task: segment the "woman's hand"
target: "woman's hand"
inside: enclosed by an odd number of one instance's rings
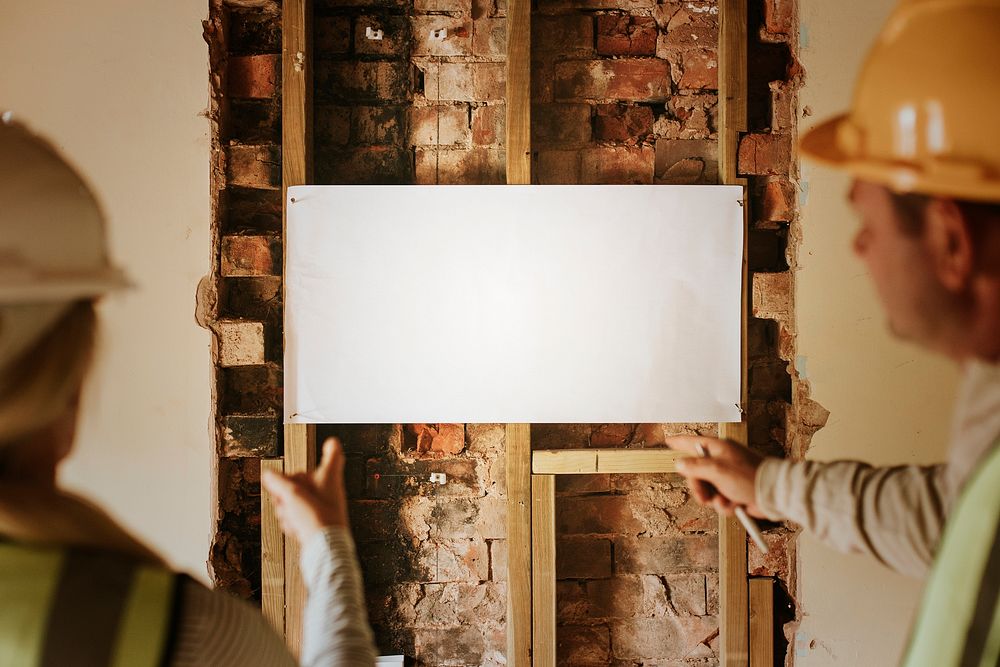
[[[678,472],[687,479],[690,488],[697,501],[702,504],[711,504],[720,514],[732,515],[736,506],[744,506],[749,514],[765,519],[756,504],[755,483],[756,472],[763,458],[747,448],[722,439],[697,436],[675,436],[666,438],[666,444],[673,449],[691,454],[692,458],[684,458],[677,461]],[[702,444],[710,456],[701,458],[698,450],[698,444]]]
[[[284,533],[298,541],[300,545],[305,545],[314,534],[325,527],[333,526],[348,527],[346,494],[344,484],[344,470],[345,458],[342,446],[337,438],[328,438],[323,445],[322,459],[316,470],[311,473],[299,473],[288,476],[266,470],[261,481],[272,497],[277,517]]]

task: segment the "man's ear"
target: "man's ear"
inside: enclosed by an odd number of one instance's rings
[[[961,210],[953,200],[936,198],[929,202],[925,210],[924,239],[932,264],[933,270],[944,287],[953,292],[962,291],[968,285],[974,264],[974,251],[969,225]]]

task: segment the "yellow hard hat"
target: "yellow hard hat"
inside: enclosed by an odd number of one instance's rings
[[[867,59],[857,82],[851,110],[812,129],[800,140],[803,154],[820,162],[845,170],[859,178],[883,184],[894,190],[989,202],[1000,200],[1000,0],[904,0],[895,8]]]
[[[81,177],[48,142],[31,133],[7,112],[0,116],[0,306],[65,302],[92,297],[129,285],[123,273],[109,262],[106,250],[104,219],[96,199]]]

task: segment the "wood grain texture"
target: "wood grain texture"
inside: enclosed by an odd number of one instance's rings
[[[749,310],[749,284],[747,268],[747,211],[746,180],[738,178],[737,163],[740,135],[748,128],[747,113],[748,94],[747,75],[747,0],[720,0],[719,75],[719,141],[720,177],[723,184],[744,186],[743,247],[741,306],[741,408],[745,409],[748,394],[747,351],[747,321]],[[735,518],[720,517],[719,531],[720,569],[720,658],[722,667],[747,667],[749,659],[749,607],[746,531]],[[747,446],[747,425],[745,415],[742,422],[719,424],[720,437]]]
[[[285,617],[284,537],[274,511],[274,506],[269,493],[261,486],[261,566],[262,580],[261,584],[262,612],[265,619],[279,635],[284,635]],[[283,472],[283,459],[261,459],[261,471]]]
[[[747,0],[719,0],[720,25],[719,42],[719,142],[720,175],[723,184],[737,184],[737,161],[739,134],[748,130],[747,35]]]
[[[287,187],[311,183],[312,177],[312,69],[311,36],[312,0],[285,0],[282,5],[282,175],[283,199],[283,233],[287,224]],[[293,654],[298,656],[302,637],[302,622],[306,591],[298,566],[299,546],[292,540],[284,540],[285,607],[285,639]],[[311,470],[315,463],[315,429],[312,425],[286,424],[284,428],[284,472],[291,473]]]
[[[531,117],[530,22],[531,0],[507,0],[507,69],[506,92],[506,178],[508,184],[531,184],[531,152],[530,129]]]
[[[555,480],[554,475],[533,475],[532,480],[532,623],[533,627],[532,642],[533,648],[532,655],[533,667],[556,667],[556,565]]]
[[[532,561],[531,538],[532,525],[531,514],[531,461],[530,424],[507,424],[505,458],[507,485],[508,593],[507,626],[507,664],[513,667],[528,667],[531,663],[532,610]]]
[[[299,566],[300,546],[295,540],[285,539],[285,636],[287,644],[295,656],[298,656],[301,646],[306,590]],[[284,432],[284,470],[286,474],[311,471],[315,468],[317,451],[315,425],[311,424],[286,424]]]
[[[719,533],[720,592],[720,667],[747,667],[749,651],[748,637],[749,627],[749,611],[747,561],[747,538],[746,531],[736,518],[720,516]],[[745,445],[747,441],[747,429],[745,423],[720,424],[720,437]]]
[[[749,579],[749,605],[750,643],[749,647],[750,655],[749,667],[774,667],[774,579],[762,577],[755,577]]]
[[[532,472],[537,475],[616,473],[663,473],[676,472],[676,460],[687,455],[668,449],[566,449],[564,450],[539,450],[532,453]]]

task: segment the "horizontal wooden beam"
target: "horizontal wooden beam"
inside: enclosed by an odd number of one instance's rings
[[[676,460],[689,455],[665,448],[657,449],[586,449],[540,450],[532,452],[532,473],[537,474],[557,475],[562,474],[629,473],[665,473],[676,472]]]

